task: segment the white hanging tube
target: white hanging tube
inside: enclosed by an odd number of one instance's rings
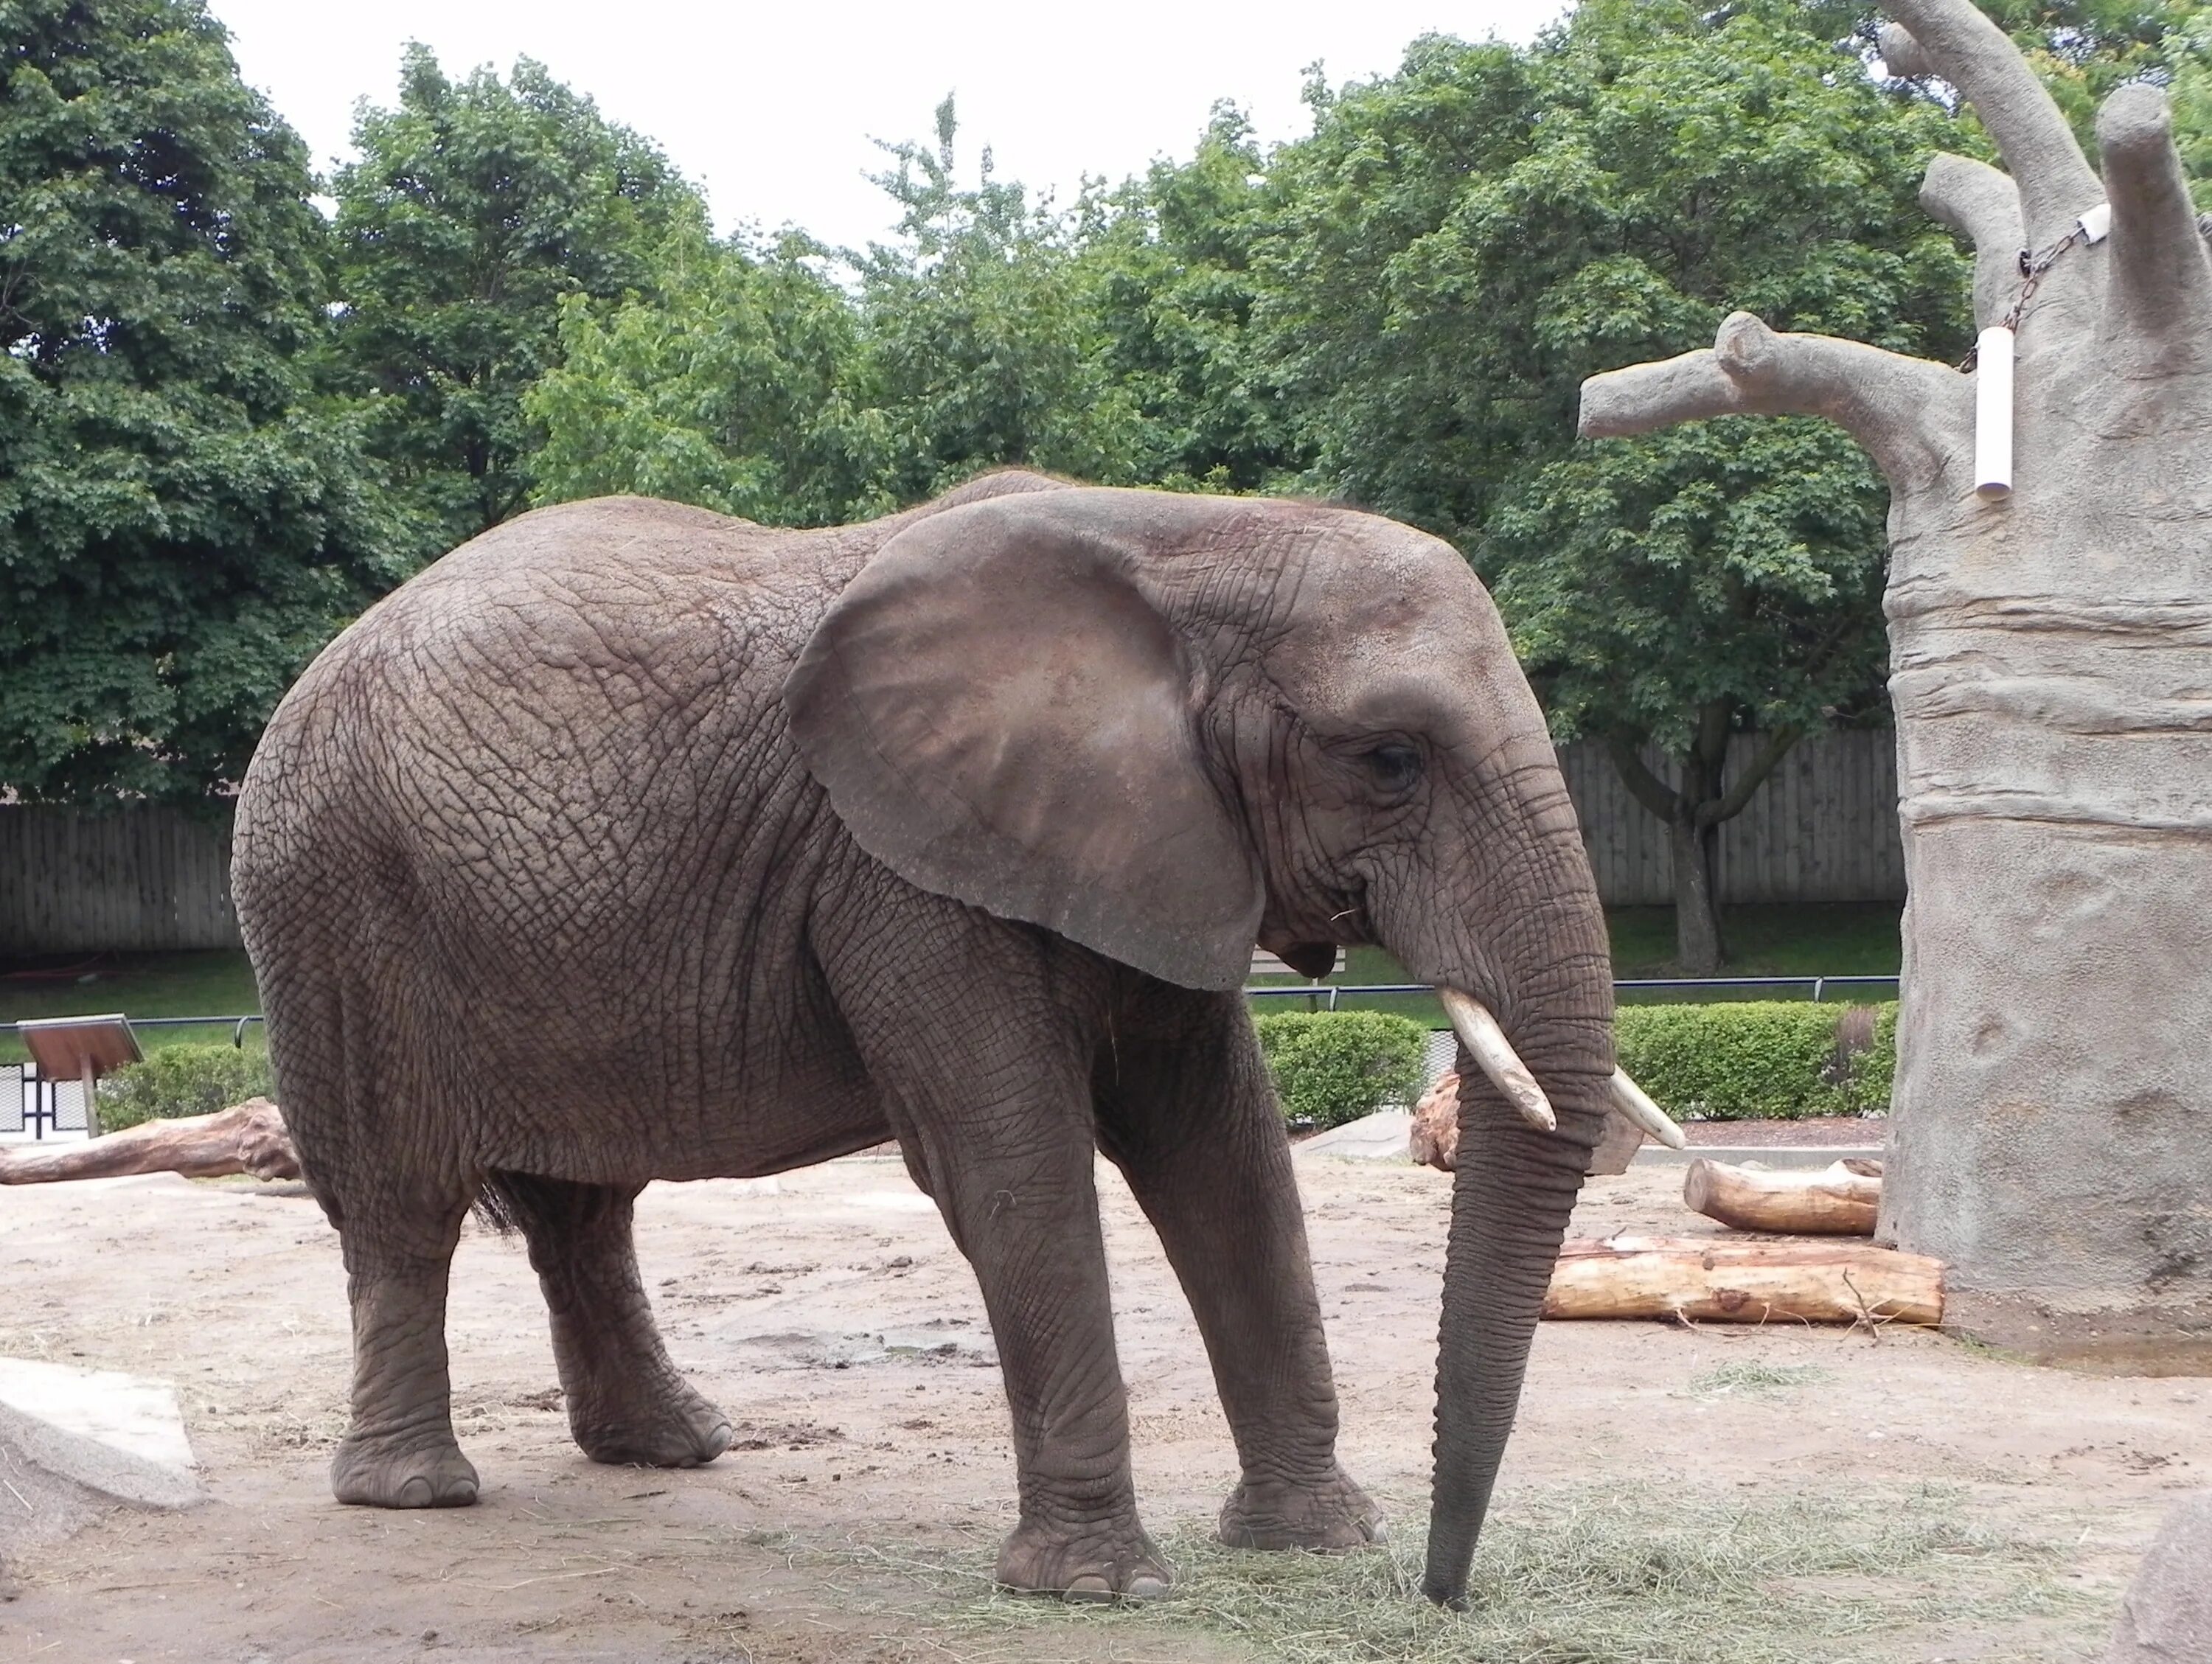
[[[2012,489],[2013,456],[2014,338],[2014,331],[1999,325],[1982,330],[1978,341],[1976,373],[1975,477],[1977,492],[1986,500],[2007,497]]]

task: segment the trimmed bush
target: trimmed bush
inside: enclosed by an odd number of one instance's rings
[[[262,1049],[242,1050],[225,1043],[170,1045],[150,1052],[143,1061],[125,1066],[101,1081],[97,1093],[102,1132],[118,1131],[147,1120],[212,1114],[255,1096],[274,1096],[273,1079],[267,1054]]]
[[[1284,1114],[1292,1127],[1328,1128],[1354,1120],[1389,1102],[1408,1102],[1421,1084],[1428,1030],[1411,1019],[1380,1011],[1272,1013],[1254,1020]]]
[[[1788,1119],[1887,1112],[1894,1067],[1897,1005],[1850,1008],[1811,1002],[1729,1002],[1715,1004],[1623,1005],[1616,1012],[1616,1048],[1620,1066],[1665,1108],[1679,1119]],[[1863,1047],[1839,1045],[1839,1027],[1864,1041]]]

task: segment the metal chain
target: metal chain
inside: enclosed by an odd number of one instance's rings
[[[2017,332],[2030,301],[2045,275],[2069,248],[2086,240],[2087,231],[2078,222],[2072,230],[2039,254],[2022,248],[2017,260],[2023,282],[2015,301],[1998,325]],[[1960,373],[1970,373],[1978,362],[1978,340],[1956,367]]]

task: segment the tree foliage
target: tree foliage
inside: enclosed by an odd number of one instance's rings
[[[609,313],[572,295],[562,303],[559,364],[525,395],[525,414],[546,436],[531,466],[541,502],[625,492],[677,500],[767,524],[828,525],[882,513],[899,506],[882,482],[891,436],[881,412],[855,401],[860,327],[846,295],[818,271],[823,251],[795,234],[764,249],[712,242],[699,234],[670,249],[658,301],[634,296]]]
[[[524,58],[505,82],[488,68],[453,82],[426,46],[408,46],[396,106],[362,108],[353,137],[362,157],[334,175],[343,359],[360,388],[373,394],[375,448],[425,525],[425,554],[438,554],[526,506],[535,440],[521,410],[526,391],[558,360],[562,301],[574,295],[611,304],[632,293],[658,300],[665,255],[704,234],[704,203],[652,143],[602,117],[593,104]]]
[[[1600,740],[1685,843],[1686,884],[1709,868],[1712,835],[1795,734],[1881,713],[1883,490],[1855,446],[1818,422],[1727,422],[1591,446],[1572,437],[1578,382],[1594,371],[1706,344],[1725,308],[1913,353],[1954,357],[1967,336],[1966,261],[1914,201],[1928,154],[1975,146],[1972,120],[1941,85],[1873,80],[1870,13],[1838,0],[1587,0],[1532,47],[1422,39],[1394,74],[1340,89],[1310,82],[1311,135],[1270,150],[1224,106],[1189,157],[1055,204],[958,157],[950,99],[928,143],[885,146],[890,236],[862,251],[827,250],[796,231],[715,238],[698,196],[654,147],[529,62],[455,78],[410,46],[392,106],[364,109],[325,223],[297,140],[241,84],[201,0],[0,0],[0,788],[27,795],[191,794],[235,778],[269,705],[322,639],[406,571],[531,502],[635,490],[775,524],[826,525],[888,512],[996,465],[1179,489],[1307,492],[1378,509],[1452,538],[1493,586],[1559,737]],[[2212,7],[2176,0],[1989,0],[2079,124],[2119,79],[2166,81],[2192,173],[2212,178]],[[1760,735],[1764,762],[1729,775],[1729,736]],[[1652,745],[1675,759],[1665,780],[1635,761]]]
[[[1585,0],[1565,25],[1530,52],[1433,39],[1416,44],[1399,76],[1334,94],[1316,88],[1316,133],[1276,161],[1291,228],[1278,258],[1273,330],[1315,418],[1317,477],[1328,487],[1455,539],[1491,582],[1559,736],[1607,741],[1639,799],[1674,823],[1681,958],[1709,970],[1722,952],[1710,885],[1712,835],[1797,733],[1879,701],[1884,492],[1870,465],[1844,434],[1819,423],[1709,423],[1638,441],[1581,445],[1572,438],[1579,382],[1595,370],[1706,345],[1728,309],[1751,307],[1783,328],[1819,330],[1901,350],[1957,355],[1969,338],[1964,258],[1916,205],[1918,177],[1949,119],[1940,108],[1869,81],[1831,9],[1770,0],[1715,10],[1667,0]],[[1734,786],[1723,777],[1729,733],[1748,727],[1767,736],[1761,759]],[[1652,743],[1677,759],[1679,780],[1663,782],[1636,759]]]
[[[349,613],[400,575],[353,418],[319,393],[329,290],[304,148],[239,77],[221,29],[197,0],[0,0],[0,790],[30,798],[140,793],[191,797],[239,775],[264,716],[293,677]]]

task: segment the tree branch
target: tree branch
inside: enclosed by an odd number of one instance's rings
[[[2166,95],[2154,87],[2139,82],[2122,87],[2106,100],[2098,116],[2098,133],[2112,211],[2111,276],[2106,298],[2108,318],[2129,335],[2170,347],[2185,341],[2202,346],[2212,317],[2212,269],[2171,133],[2171,113]]]
[[[1673,822],[1680,800],[1678,794],[1650,771],[1633,746],[1620,738],[1607,738],[1604,743],[1608,757],[1632,794],[1650,811],[1664,822]]]
[[[2020,188],[2028,243],[2044,248],[2071,229],[2075,220],[2105,198],[2103,191],[2051,96],[2003,32],[1970,0],[1883,0],[1883,7],[1904,27],[1885,26],[1880,36],[1882,55],[1893,72],[1911,75],[1936,74],[1959,88],[1992,137]]]
[[[1749,313],[1736,313],[1723,321],[1712,349],[1597,375],[1583,383],[1579,433],[1589,439],[1640,434],[1674,423],[1735,414],[1800,414],[1822,416],[1845,428],[1875,459],[1895,487],[1917,486],[1934,477],[1972,430],[1972,380],[1942,366],[1853,342],[1810,335],[1774,332]]]
[[[1929,215],[1972,243],[1975,250],[1974,313],[1978,327],[1985,327],[2006,315],[2021,278],[2017,258],[2026,242],[2018,189],[2010,177],[1978,161],[1941,152],[1930,160],[1919,195],[1919,203]]]
[[[1782,759],[1803,735],[1803,728],[1788,725],[1768,734],[1766,743],[1722,798],[1715,800],[1709,809],[1701,805],[1697,821],[1701,827],[1717,825],[1740,815]]]

